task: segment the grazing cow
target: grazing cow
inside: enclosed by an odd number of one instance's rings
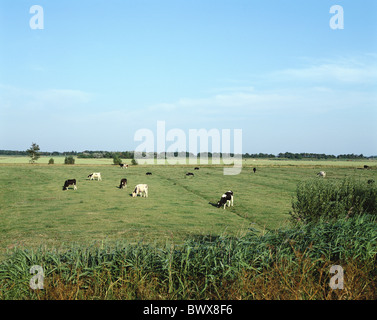
[[[368,165],[364,165],[364,169],[368,169],[370,167]]]
[[[186,176],[194,176],[194,174],[190,172],[186,173]]]
[[[101,173],[97,172],[95,173],[90,173],[92,174],[88,175],[88,179],[89,177],[91,181],[92,180],[96,179],[99,180],[97,181],[102,180],[101,177]]]
[[[146,175],[152,175],[152,173],[151,172],[147,172]]]
[[[199,170],[199,167],[195,167],[194,170]]]
[[[256,172],[256,168],[254,166],[253,170],[254,174]]]
[[[232,191],[228,191],[222,195],[220,199],[220,201],[218,201],[217,206],[218,208],[222,206],[223,206],[224,210],[226,206],[231,207],[229,206],[233,206],[233,202],[234,196]]]
[[[369,184],[374,184],[375,183],[374,179],[370,179],[366,182]]]
[[[326,172],[325,171],[321,171],[316,174],[320,177],[324,177],[322,178],[326,177]]]
[[[121,168],[128,168],[128,164],[119,164]]]
[[[127,187],[127,179],[125,178],[123,179],[121,179],[119,188],[122,189],[125,187]]]
[[[137,197],[138,194],[140,194],[142,198],[144,193],[144,197],[148,197],[148,185],[146,184],[139,184],[137,185],[136,185],[134,190],[132,194],[132,197]]]
[[[65,181],[63,188],[63,190],[68,190],[69,185],[70,186],[73,186],[74,190],[77,190],[76,181],[76,179],[69,179]]]

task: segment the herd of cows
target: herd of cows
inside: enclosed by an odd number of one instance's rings
[[[220,199],[217,203],[218,208],[222,207],[225,209],[227,205],[228,207],[233,206],[234,196],[233,191],[229,190],[222,195]],[[148,184],[137,184],[134,189],[132,193],[132,197],[136,197],[139,195],[142,197],[148,197]],[[68,190],[69,187],[73,187],[74,190],[77,190],[77,179],[69,179],[64,181],[63,190]],[[100,181],[102,180],[100,172],[94,172],[88,175],[89,180],[96,180]],[[127,188],[127,178],[122,178],[120,182],[119,189]],[[190,172],[186,172],[186,176],[194,176],[194,173]],[[128,165],[121,164],[120,167],[123,168],[128,168]],[[152,172],[147,172],[146,175],[152,175]],[[199,170],[199,167],[195,167],[194,170]],[[253,172],[254,170],[254,174],[256,170],[254,167]]]
[[[225,209],[227,207],[233,206],[234,200],[234,196],[233,191],[229,190],[222,195],[216,206],[219,208],[222,207]],[[148,184],[137,184],[134,188],[132,193],[132,197],[136,197],[139,195],[142,197],[148,197]],[[72,185],[74,190],[77,190],[77,186],[76,179],[69,179],[64,182],[63,190],[67,190]],[[98,181],[102,180],[100,172],[94,172],[88,175],[89,180],[98,180]],[[127,179],[123,178],[120,182],[119,189],[127,188]],[[317,173],[317,176],[324,178],[326,177],[326,171],[321,171]],[[124,164],[120,164],[120,168],[128,168],[128,165]],[[190,172],[186,172],[186,176],[194,176],[194,173]],[[374,183],[374,180],[368,180],[368,184],[370,183]],[[146,175],[152,175],[152,172],[147,172]],[[194,170],[199,170],[199,167],[195,167]],[[256,173],[256,168],[253,168],[253,172]],[[364,169],[368,169],[368,166],[364,166]]]

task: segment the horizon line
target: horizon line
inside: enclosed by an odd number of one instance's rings
[[[155,151],[145,152],[144,153],[147,154],[159,155],[164,154],[175,154],[176,152],[181,153],[190,154],[196,156],[201,154],[222,155],[246,155],[250,156],[255,155],[265,155],[270,156],[279,157],[279,154],[284,154],[286,153],[294,155],[301,155],[306,154],[310,155],[314,155],[335,156],[333,157],[352,155],[365,157],[363,158],[377,157],[377,155],[366,155],[363,153],[358,154],[356,153],[343,153],[335,155],[335,154],[320,153],[314,152],[289,152],[291,151],[282,152],[276,153],[278,154],[264,152],[252,153],[247,152],[243,153],[239,153],[229,152],[230,153],[222,152],[214,152],[208,151],[196,153],[197,154],[187,151],[175,151],[171,152],[163,151],[159,152]],[[79,154],[90,153],[106,153],[104,152],[113,153],[123,153],[127,152],[134,153],[136,152],[133,150],[118,151],[100,150],[91,150],[77,151],[73,150],[69,151],[60,151],[54,150],[56,151],[39,151],[39,153],[47,153],[51,154],[54,153],[58,153],[63,155],[67,153],[75,153]],[[26,150],[18,150],[0,149],[0,157],[2,152],[26,152]],[[139,154],[144,152],[137,151]]]

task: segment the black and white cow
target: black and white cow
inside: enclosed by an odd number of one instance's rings
[[[121,168],[128,168],[128,164],[119,164]]]
[[[256,172],[256,168],[254,166],[253,170],[254,174]]]
[[[194,170],[199,170],[199,167],[195,167]]]
[[[187,174],[186,172],[186,176],[194,176],[194,173],[188,172]]]
[[[69,179],[65,181],[63,188],[63,190],[68,190],[69,185],[70,186],[73,186],[74,190],[77,190],[76,181],[76,179]]]
[[[128,179],[125,178],[121,179],[119,188],[122,189],[126,187],[127,187],[127,180]]]
[[[150,172],[146,172],[146,175],[152,175],[152,173]]]
[[[225,210],[225,208],[226,206],[231,207],[229,206],[233,206],[233,202],[234,198],[233,192],[229,190],[230,191],[228,191],[222,195],[220,199],[217,204],[217,206],[219,209],[222,205]]]
[[[321,177],[325,178],[326,176],[326,172],[325,171],[321,171],[316,174],[320,177]]]

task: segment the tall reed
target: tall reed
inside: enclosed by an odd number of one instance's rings
[[[376,299],[377,271],[376,267],[377,243],[376,215],[361,215],[353,217],[340,219],[331,223],[324,221],[300,224],[261,234],[252,229],[244,236],[236,238],[221,236],[213,238],[189,239],[181,244],[168,243],[164,246],[143,243],[133,244],[125,242],[110,243],[104,242],[96,242],[87,247],[77,245],[51,250],[41,247],[36,250],[16,248],[8,252],[7,258],[0,262],[0,299],[353,299]],[[332,264],[339,264],[345,269],[347,290],[340,292],[332,292],[329,288],[329,269]],[[39,265],[44,268],[44,290],[32,290],[29,285],[31,276],[30,269],[32,265]]]

